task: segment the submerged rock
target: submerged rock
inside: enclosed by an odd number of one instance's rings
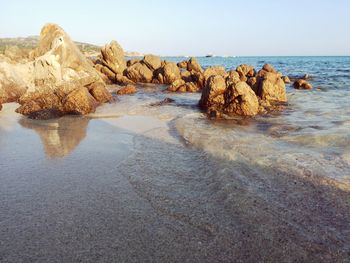
[[[162,100],[162,101],[154,103],[151,103],[150,106],[161,106],[171,103],[175,102],[175,100],[170,98],[166,98]]]
[[[123,87],[117,91],[118,96],[119,95],[123,95],[132,94],[136,93],[137,90],[135,85],[129,84],[127,86]]]
[[[300,80],[296,80],[293,85],[295,89],[302,89],[309,90],[313,88],[311,84],[305,80],[303,79],[298,79]]]

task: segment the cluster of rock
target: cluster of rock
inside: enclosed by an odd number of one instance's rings
[[[126,61],[124,57],[124,52],[120,45],[115,40],[102,48],[100,57],[93,61],[95,64],[95,69],[99,71],[106,82],[112,83],[116,83],[120,85],[133,85],[137,83],[148,83],[169,85],[168,91],[187,92],[196,92],[202,89],[204,85],[204,71],[195,58],[190,59],[179,63],[161,60],[160,56],[150,55],[146,55],[141,59],[134,58]]]
[[[254,116],[259,113],[263,113],[271,109],[275,109],[276,106],[287,101],[285,85],[282,74],[278,72],[269,64],[265,64],[262,69],[257,72],[252,66],[244,64],[239,66],[234,70],[228,71],[212,68],[212,74],[208,74],[205,83],[199,103],[200,107],[208,112],[212,116],[220,116],[232,114],[246,116]]]
[[[116,93],[120,95],[136,93],[136,84],[143,83],[163,84],[168,86],[166,90],[170,92],[202,92],[199,106],[213,116],[220,116],[233,114],[247,116],[251,116],[268,111],[287,101],[285,83],[291,83],[290,79],[278,72],[270,64],[265,64],[261,70],[257,71],[252,66],[244,64],[239,66],[234,70],[227,71],[221,66],[214,66],[203,69],[196,59],[192,58],[178,63],[166,61],[155,55],[147,55],[142,58],[133,58],[127,61],[123,49],[117,42],[113,41],[102,48],[99,56],[95,59],[87,59],[65,32],[58,26],[54,24],[47,24],[42,29],[38,48],[31,50],[21,50],[15,47],[7,48],[4,55],[0,55],[0,111],[2,103],[11,102],[19,102],[21,106],[15,111],[33,118],[50,118],[67,114],[87,114],[93,112],[99,104],[111,101],[112,97],[105,84],[114,83],[124,86]],[[297,79],[294,83],[295,89],[312,89],[311,85],[305,80],[311,77],[307,75],[302,79]]]
[[[13,64],[3,60],[0,64],[0,95],[1,99],[0,104],[5,102],[16,101],[22,105],[15,111],[36,118],[49,118],[66,114],[86,114],[95,111],[97,105],[111,100],[112,96],[106,88],[105,84],[91,62],[84,56],[66,33],[58,26],[54,24],[47,24],[42,29],[40,35],[40,40],[38,48],[31,52],[33,59],[25,63],[20,63]]]

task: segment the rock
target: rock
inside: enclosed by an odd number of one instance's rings
[[[203,73],[205,86],[207,81],[211,76],[218,75],[222,76],[224,78],[228,77],[224,67],[220,66],[215,66],[213,67],[208,67]]]
[[[291,81],[288,76],[282,76],[282,81],[283,79],[284,83],[288,84],[292,82]]]
[[[96,64],[95,67],[96,71],[97,70],[106,76],[111,82],[115,82],[116,80],[116,74],[111,70],[107,67],[100,64]]]
[[[243,82],[238,82],[238,83],[230,85],[226,90],[224,94],[225,103],[224,110],[227,113],[232,113],[243,116],[254,116],[258,114],[259,108],[259,104],[257,96],[247,83]]]
[[[59,111],[64,113],[63,107],[61,99],[61,95],[53,91],[48,87],[36,91],[28,93],[24,95],[19,99],[20,107],[16,109],[16,112],[25,115],[29,115],[35,112],[38,112],[44,110],[50,110]]]
[[[187,70],[190,71],[199,72],[203,72],[203,70],[199,63],[198,62],[196,58],[192,57],[191,57],[188,62],[187,65]]]
[[[159,102],[149,104],[151,105],[149,106],[163,106],[163,105],[171,103],[175,101],[174,99],[169,98],[165,98],[165,99]]]
[[[159,69],[161,66],[161,61],[160,57],[153,55],[146,55],[143,60],[144,64],[146,64],[149,68],[150,69],[153,71]]]
[[[127,67],[129,67],[137,63],[138,62],[142,61],[141,60],[136,58],[134,58],[127,61]]]
[[[189,82],[193,80],[192,77],[192,73],[186,70],[180,72],[181,77],[185,82]]]
[[[286,93],[285,84],[281,77],[280,73],[273,72],[269,72],[263,69],[259,71],[257,75],[258,85],[256,92],[257,96],[258,96],[263,100],[275,103],[276,102],[286,102],[287,100]],[[255,89],[254,86],[253,89]]]
[[[186,82],[185,86],[186,88],[186,92],[198,92],[200,90],[198,86],[193,82]]]
[[[132,94],[136,93],[137,90],[135,85],[129,84],[127,86],[123,87],[117,91],[118,96],[119,95],[123,95]]]
[[[203,74],[204,73],[198,72],[191,72],[191,79],[193,80],[188,82],[192,82],[199,88],[197,89],[202,89],[205,85],[205,78]]]
[[[171,84],[176,80],[181,79],[181,76],[180,71],[175,62],[166,62],[162,69],[163,74],[162,74],[164,77],[164,79],[162,83],[167,84]]]
[[[183,79],[178,79],[174,81],[167,89],[167,91],[174,92],[178,91],[183,85],[184,87],[186,83],[185,82]],[[185,86],[185,90],[186,92],[186,88]]]
[[[136,83],[151,83],[152,81],[153,76],[153,72],[144,64],[140,62],[138,62],[127,68],[125,74],[128,78]]]
[[[116,83],[120,85],[136,84],[135,83],[135,82],[129,79],[125,76],[121,75],[123,74],[117,73],[115,77],[116,77]]]
[[[311,84],[305,80],[303,79],[298,79],[300,80],[296,80],[293,85],[295,89],[304,89],[309,90],[313,88]]]
[[[249,78],[246,82],[257,95],[258,92],[259,83],[256,77],[253,77]]]
[[[241,78],[246,77],[253,77],[255,75],[255,71],[254,67],[246,64],[243,64],[239,66],[236,69],[236,70],[240,76]]]
[[[178,63],[177,64],[178,67],[183,69],[187,69],[187,63],[189,62],[186,61],[182,61]]]
[[[86,114],[94,112],[98,104],[96,100],[94,98],[88,91],[85,87],[80,87],[75,89],[67,95],[63,102],[63,106],[64,112],[75,114]]]
[[[104,83],[100,82],[95,82],[88,87],[90,93],[94,98],[97,102],[101,103],[105,103],[113,101],[112,100],[112,96],[105,86]]]
[[[312,76],[308,74],[304,74],[304,76],[300,79],[306,80],[310,80],[314,78]]]
[[[58,26],[54,24],[46,24],[41,31],[39,46],[36,52],[36,56],[35,61],[21,65],[22,70],[18,70],[21,74],[24,83],[29,87],[25,94],[20,97],[18,101],[21,105],[16,111],[22,114],[30,116],[34,118],[47,118],[51,116],[58,116],[66,114],[86,114],[95,111],[97,105],[111,100],[111,96],[99,74],[71,40],[67,34]]]
[[[230,70],[228,73],[228,75],[226,79],[226,85],[229,86],[233,84],[235,84],[241,81],[240,79],[240,75],[237,71],[233,70]]]
[[[277,72],[271,64],[265,64],[262,69],[268,72],[273,73],[277,73]]]
[[[224,105],[224,93],[226,89],[226,85],[224,77],[220,75],[213,75],[208,78],[205,88],[203,88],[201,98],[199,102],[199,106],[204,109],[207,109],[213,106],[219,106]]]
[[[6,62],[2,62],[0,65],[0,102],[4,103],[11,102],[17,102],[20,97],[25,93],[27,89],[27,85],[23,79],[22,81],[22,70],[20,66],[9,64]]]
[[[122,48],[116,41],[112,41],[111,43],[106,45],[101,49],[102,61],[103,64],[116,74],[118,73],[122,73],[126,68],[126,63],[124,55],[124,52]]]

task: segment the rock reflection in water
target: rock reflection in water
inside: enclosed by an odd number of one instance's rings
[[[26,128],[34,130],[39,136],[43,144],[46,155],[52,158],[61,158],[71,153],[80,143],[86,136],[86,131],[90,118],[86,117],[71,116],[67,116],[61,118],[44,121],[40,121],[32,120],[27,118],[23,118],[19,120],[20,125]]]

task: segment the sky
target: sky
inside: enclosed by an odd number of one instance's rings
[[[114,39],[118,41],[125,50],[162,55],[191,55],[196,56],[209,54],[233,56],[325,55],[350,55],[350,0],[250,0],[246,1],[226,0],[176,0],[172,1],[160,0],[130,0],[118,1],[99,0],[94,1],[68,0],[37,0],[33,1],[19,0],[0,0],[0,37],[14,37],[34,35],[39,35],[41,27],[47,22],[58,23],[74,40],[94,44],[103,45]]]

